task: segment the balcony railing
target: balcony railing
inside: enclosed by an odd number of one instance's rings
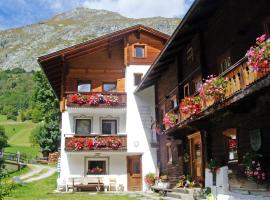
[[[243,58],[232,66],[227,70],[223,73],[220,76],[228,79],[228,83],[226,87],[225,93],[225,97],[223,101],[223,103],[227,101],[234,96],[247,88],[260,79],[268,75],[267,71],[263,73],[261,72],[254,71],[251,67],[247,65],[247,59]],[[184,121],[192,117],[190,116],[192,115],[183,113],[179,108],[177,111],[178,117],[177,124],[179,124]],[[204,100],[203,105],[202,112],[206,110],[211,107],[215,103],[214,99],[209,99],[205,101]],[[197,92],[194,96],[199,95]],[[176,113],[175,109],[173,112]],[[172,111],[168,112],[171,113]]]
[[[85,93],[67,92],[66,95],[66,106],[69,107],[119,107],[125,107],[126,105],[126,93],[116,92],[93,92]]]
[[[80,152],[81,151],[126,151],[127,149],[127,136],[125,135],[103,135],[99,134],[91,135],[83,135],[72,134],[68,135],[65,135],[65,150],[68,151]]]

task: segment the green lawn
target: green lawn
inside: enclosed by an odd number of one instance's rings
[[[8,200],[13,200],[17,199],[24,200],[63,200],[61,199],[70,200],[86,200],[84,199],[93,200],[137,200],[138,198],[125,195],[120,195],[100,194],[78,193],[53,193],[56,188],[56,182],[57,174],[56,174],[50,177],[36,182],[30,183],[27,184],[22,186],[18,186],[16,189],[11,192],[10,196],[5,199]]]
[[[21,123],[13,124],[8,124],[11,122],[7,121],[1,121],[0,126],[2,126],[5,128],[5,132],[8,137],[8,141],[9,147],[5,148],[5,152],[15,153],[20,152],[21,154],[25,154],[30,159],[37,157],[35,156],[40,156],[39,148],[37,147],[33,147],[30,141],[30,136],[32,131],[37,125],[37,124],[30,122]],[[3,120],[4,116],[0,116],[0,120],[1,118]],[[6,124],[4,123],[7,122]]]

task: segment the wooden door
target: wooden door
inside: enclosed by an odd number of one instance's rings
[[[128,155],[127,160],[128,184],[128,191],[141,191],[142,189],[142,172],[141,159],[141,155],[137,156],[129,156]]]
[[[195,133],[189,136],[188,136],[190,148],[190,166],[191,174],[193,178],[198,178],[203,177],[203,155],[202,142],[201,135],[198,131],[198,133]]]

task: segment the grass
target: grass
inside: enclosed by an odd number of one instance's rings
[[[24,200],[63,200],[61,199],[70,200],[86,200],[84,199],[93,200],[137,200],[137,198],[133,196],[133,197],[126,195],[120,195],[100,194],[96,194],[82,193],[84,192],[78,193],[54,193],[54,191],[56,187],[56,182],[57,174],[54,174],[54,175],[45,179],[43,179],[39,181],[20,186],[17,186],[17,188],[11,192],[10,196],[5,199],[8,200],[13,200],[17,199]]]
[[[32,123],[33,122],[18,123],[13,124],[7,123],[5,125],[5,122],[9,122],[8,120],[4,121],[6,116],[0,115],[0,120],[3,120],[0,122],[0,126],[2,126],[5,128],[5,132],[8,138],[8,141],[9,147],[5,148],[5,152],[15,153],[19,152],[22,154],[26,155],[28,159],[30,159],[35,158],[35,157],[40,155],[39,148],[40,147],[32,146],[30,139],[31,133],[34,130],[38,124]]]

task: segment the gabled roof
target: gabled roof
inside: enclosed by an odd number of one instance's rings
[[[141,32],[147,33],[161,39],[165,42],[169,39],[168,35],[149,27],[140,24],[111,33],[107,34],[103,36],[81,43],[61,50],[42,56],[38,58],[38,62],[48,79],[55,93],[58,98],[60,97],[61,89],[61,85],[63,77],[64,66],[65,60],[99,51],[105,48],[110,44],[117,41],[124,40],[125,36],[130,34],[134,32],[140,33]]]
[[[140,91],[154,84],[162,74],[169,67],[168,63],[172,62],[177,54],[178,54],[180,49],[187,43],[191,41],[193,34],[199,32],[197,31],[206,27],[207,27],[207,19],[212,16],[215,11],[220,4],[226,0],[195,0],[186,14],[162,50],[159,55],[153,63],[142,80],[138,86],[135,91],[136,92]]]

